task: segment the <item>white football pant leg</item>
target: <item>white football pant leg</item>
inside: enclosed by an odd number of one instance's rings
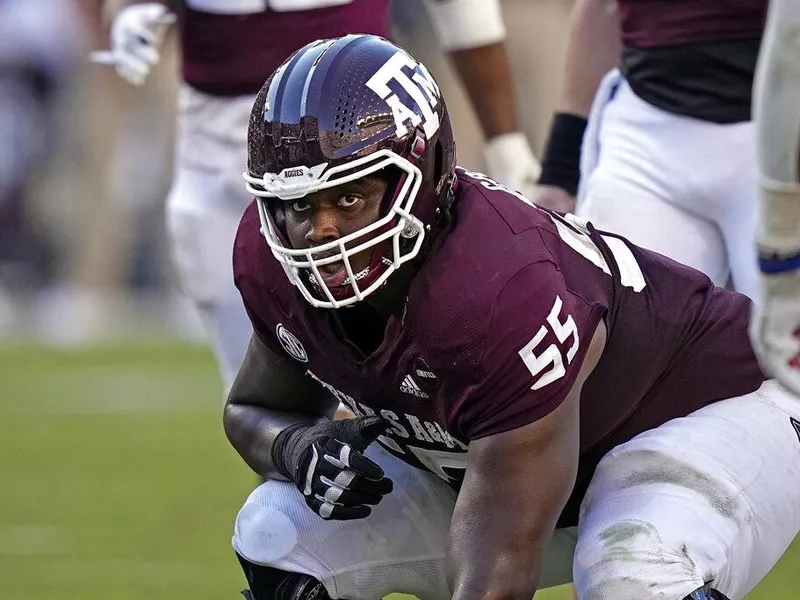
[[[241,216],[251,199],[245,190],[241,174],[246,167],[246,145],[249,116],[254,96],[221,97],[209,96],[184,84],[180,89],[176,146],[176,161],[175,174],[166,207],[168,228],[174,261],[181,288],[194,303],[202,318],[218,362],[225,389],[229,389],[242,362],[252,333],[252,328],[233,280],[232,261],[233,243]]]
[[[583,503],[574,567],[576,585],[580,599],[680,600],[708,582],[732,600],[740,600],[765,576],[800,531],[800,423],[793,425],[792,418],[800,420],[800,404],[771,380],[754,393],[716,403],[644,433],[612,450],[600,463]]]
[[[181,289],[194,304],[201,317],[217,360],[225,391],[230,388],[244,358],[253,331],[239,294],[233,282],[232,255],[233,243],[241,214],[225,206],[218,207],[196,200],[199,195],[224,193],[215,174],[185,166],[178,166],[167,203],[167,223],[174,263]]]
[[[736,288],[754,298],[757,292],[755,260],[740,251],[752,240],[755,227],[754,197],[755,181],[755,148],[752,123],[720,125],[667,113],[639,99],[624,80],[619,80],[612,95],[606,89],[594,107],[583,150],[587,155],[596,157],[594,164],[582,160],[582,183],[576,213],[590,220],[597,228],[621,234],[637,244],[661,253],[704,272],[718,285],[724,285],[733,270]],[[733,156],[729,149],[735,147],[737,151]]]
[[[395,592],[411,594],[426,600],[449,599],[445,565],[449,525],[456,497],[455,492],[436,476],[410,466],[373,444],[365,453],[381,466],[394,483],[394,490],[382,499],[367,519],[347,521],[324,521],[307,507],[300,492],[289,482],[268,481],[257,488],[249,497],[237,517],[233,542],[235,551],[251,562],[287,571],[311,575],[324,584],[331,598],[345,598],[349,600],[375,600]],[[546,550],[540,583],[541,587],[564,584],[572,580],[571,564],[577,535],[576,527],[557,531]]]
[[[729,188],[729,197],[734,198],[739,209],[726,212],[723,207],[720,211],[719,222],[720,223],[733,285],[733,289],[746,295],[756,303],[762,303],[763,293],[761,288],[757,258],[753,250],[756,236],[758,212],[757,168],[755,162],[743,166],[738,176],[731,175],[725,186]],[[741,147],[750,147],[750,143],[741,145]]]
[[[587,195],[575,211],[578,215],[587,219],[598,229],[619,234],[638,245],[660,253],[703,272],[717,285],[724,286],[728,279],[729,272],[722,235],[716,224],[702,217],[689,214],[670,203],[660,193],[633,179],[620,178],[613,172],[614,166],[602,161],[600,166],[592,175],[587,186]]]
[[[289,571],[311,575],[323,583],[331,597],[352,600],[376,600],[396,591],[431,600],[449,598],[444,566],[448,529],[456,495],[446,484],[435,476],[405,464],[374,444],[365,453],[380,465],[395,487],[373,510],[369,518],[349,521],[325,521],[307,507],[300,492],[289,482],[268,481],[257,488],[249,497],[237,517],[233,545],[235,551],[251,562]]]

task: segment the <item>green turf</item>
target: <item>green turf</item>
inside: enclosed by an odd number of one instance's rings
[[[154,344],[65,351],[26,347],[0,349],[0,536],[0,600],[235,600],[243,581],[229,547],[232,519],[255,479],[226,443],[220,424],[221,390],[209,352],[192,346]],[[782,600],[796,597],[797,583],[790,578],[800,566],[799,544],[752,596],[752,600]],[[564,590],[552,590],[536,596],[551,600],[566,599]]]

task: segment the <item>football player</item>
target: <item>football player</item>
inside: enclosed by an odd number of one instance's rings
[[[632,241],[703,271],[718,285],[726,285],[731,278],[734,288],[757,300],[757,267],[751,250],[755,232],[757,186],[754,127],[751,118],[751,93],[767,0],[724,2],[717,0],[577,0],[572,13],[562,92],[543,159],[542,186],[533,197],[543,206],[574,212],[601,227],[624,235]],[[578,207],[573,207],[580,180]]]
[[[759,172],[760,212],[757,240],[763,299],[760,312],[753,320],[752,337],[764,367],[796,394],[800,394],[800,180],[798,176],[800,133],[800,50],[796,41],[800,32],[800,5],[790,0],[771,0],[764,40],[758,65],[754,93],[754,100]]]
[[[187,0],[183,1],[133,3],[121,10],[112,22],[110,52],[93,55],[95,60],[113,63],[122,77],[139,86],[159,59],[161,43],[170,24],[179,22],[183,85],[181,91],[174,181],[167,201],[167,220],[173,255],[183,290],[194,301],[208,330],[226,389],[230,386],[245,353],[252,330],[232,282],[231,250],[238,220],[251,199],[240,186],[239,176],[246,152],[246,125],[255,94],[269,74],[292,52],[312,40],[358,32],[388,36],[389,0]],[[450,53],[473,100],[487,139],[485,156],[490,172],[512,188],[532,190],[540,168],[524,135],[518,131],[513,102],[512,86],[503,45],[505,31],[498,0],[427,0],[443,48]]]
[[[705,275],[576,218],[545,210],[486,176],[456,167],[456,148],[444,99],[427,69],[405,51],[378,37],[353,35],[309,44],[284,63],[261,88],[253,107],[248,135],[247,189],[257,199],[244,213],[234,247],[234,278],[255,331],[224,411],[225,433],[247,464],[267,480],[247,499],[236,520],[233,543],[255,599],[376,598],[400,591],[422,598],[530,598],[538,587],[574,580],[580,598],[740,599],[770,570],[800,529],[800,403],[761,373],[746,333],[751,302],[743,295],[717,287]],[[328,420],[338,400],[359,416],[345,421]]]

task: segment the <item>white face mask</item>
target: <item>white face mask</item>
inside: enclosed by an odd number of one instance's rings
[[[425,225],[411,211],[422,183],[422,174],[418,167],[390,150],[381,150],[352,162],[327,169],[327,163],[309,167],[303,166],[284,169],[280,174],[267,173],[260,179],[244,173],[247,191],[256,197],[262,232],[273,254],[282,265],[289,279],[312,306],[324,308],[339,308],[359,302],[381,287],[400,266],[416,257],[420,251],[425,234]],[[396,166],[404,173],[386,215],[369,225],[339,239],[313,248],[295,249],[287,247],[276,227],[264,199],[296,200],[317,191],[343,184],[377,172],[389,166]],[[375,250],[379,245],[390,248],[378,266],[354,273],[350,258],[369,249]],[[335,291],[326,284],[319,271],[320,266],[342,262],[347,274],[345,281]],[[414,244],[401,244],[402,239],[414,239]]]

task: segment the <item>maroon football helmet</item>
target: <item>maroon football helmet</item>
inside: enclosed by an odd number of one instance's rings
[[[336,308],[356,303],[375,291],[403,264],[419,255],[425,238],[432,235],[442,209],[451,201],[455,179],[455,147],[449,117],[438,87],[426,68],[409,54],[381,37],[366,35],[353,35],[314,42],[300,49],[275,71],[259,92],[252,109],[248,134],[248,170],[244,175],[248,191],[256,197],[264,237],[290,279],[313,306]],[[325,245],[301,249],[290,248],[283,223],[284,205],[314,192],[379,172],[392,174],[379,221]],[[322,265],[343,262],[348,278],[339,286],[327,286],[317,269]],[[368,248],[372,251],[369,267],[355,274],[348,258]]]

